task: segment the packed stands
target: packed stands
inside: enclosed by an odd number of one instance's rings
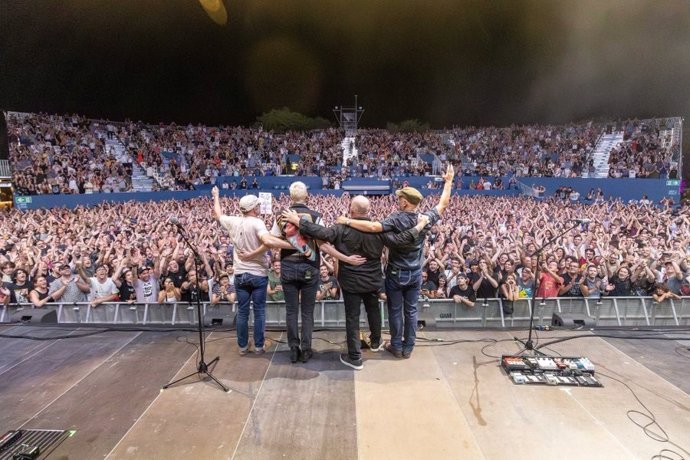
[[[256,128],[165,124],[151,125],[128,121],[121,123],[88,120],[81,116],[11,113],[8,119],[10,138],[10,156],[17,195],[113,192],[143,190],[132,177],[143,173],[153,181],[152,190],[190,190],[202,184],[214,184],[219,177],[232,177],[241,189],[243,177],[288,175],[322,177],[322,188],[338,188],[347,178],[374,178],[389,179],[399,177],[434,176],[445,161],[456,163],[464,175],[502,177],[588,177],[594,170],[592,155],[602,135],[613,124],[591,123],[548,126],[473,127],[418,133],[397,133],[375,129],[359,130],[357,138],[358,160],[343,168],[342,133],[334,129],[279,134]],[[615,125],[624,133],[623,141],[607,151],[610,177],[675,178],[680,166],[680,119],[630,120]]]

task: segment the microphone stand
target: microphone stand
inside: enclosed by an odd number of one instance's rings
[[[534,317],[534,313],[536,308],[536,293],[538,288],[540,269],[540,262],[541,256],[544,250],[558,239],[581,224],[583,222],[576,222],[576,223],[548,241],[538,248],[533,255],[536,255],[537,259],[535,274],[535,281],[531,299],[529,328],[527,341],[514,337],[514,340],[523,344],[524,348],[516,354],[519,354],[525,351],[537,353],[543,355],[543,353],[535,349],[532,339]]]
[[[231,390],[222,383],[209,371],[209,367],[213,365],[219,361],[219,355],[208,363],[205,362],[205,344],[204,321],[200,298],[201,292],[199,282],[199,268],[198,263],[201,258],[194,246],[189,241],[184,230],[178,222],[174,223],[177,227],[179,233],[188,247],[190,248],[194,255],[194,261],[196,273],[195,281],[196,293],[196,302],[198,321],[199,347],[199,360],[196,371],[176,380],[170,382],[161,388],[166,389],[173,385],[196,375],[205,375],[209,377],[227,393]]]

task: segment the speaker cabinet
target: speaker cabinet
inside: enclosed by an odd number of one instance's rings
[[[594,323],[593,319],[585,315],[581,314],[576,314],[554,313],[552,319],[552,326],[556,327],[569,328],[574,328],[581,327],[586,328],[593,327]]]
[[[29,309],[25,308],[14,313],[11,317],[11,322],[15,323],[19,322],[24,323],[57,323],[57,310],[53,309]]]

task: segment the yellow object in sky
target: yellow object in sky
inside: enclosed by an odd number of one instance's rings
[[[203,8],[212,20],[219,25],[226,25],[228,20],[228,15],[223,0],[199,0],[199,2]]]

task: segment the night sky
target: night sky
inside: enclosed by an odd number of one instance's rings
[[[0,5],[0,109],[23,111],[71,112],[118,120],[197,122],[212,124],[250,124],[264,111],[285,106],[300,112],[333,120],[332,106],[352,104],[355,93],[366,111],[361,123],[374,127],[415,117],[436,127],[522,123],[556,123],[593,118],[687,116],[690,106],[690,0],[451,1],[447,0],[224,0],[228,24],[217,25],[197,0],[3,0]],[[218,0],[202,0],[211,9]]]

